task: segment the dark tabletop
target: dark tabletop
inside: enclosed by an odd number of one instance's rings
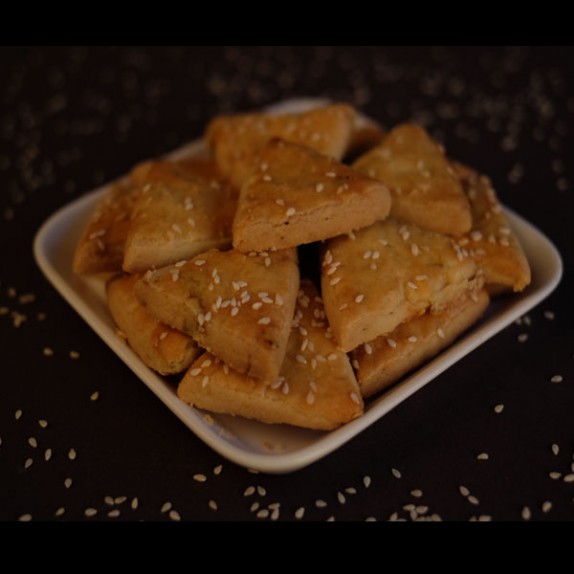
[[[444,521],[571,521],[574,517],[574,341],[572,303],[574,150],[574,51],[569,48],[503,47],[215,47],[0,48],[0,515],[2,521],[375,521],[440,519]],[[501,200],[538,228],[559,248],[565,268],[561,284],[548,298],[332,454],[296,472],[280,475],[256,473],[224,459],[198,439],[117,357],[46,280],[33,259],[32,242],[39,227],[56,210],[103,183],[120,176],[140,160],[167,152],[201,135],[207,121],[218,113],[251,109],[294,96],[319,96],[352,103],[387,127],[408,119],[420,122],[445,145],[450,155],[490,175]]]

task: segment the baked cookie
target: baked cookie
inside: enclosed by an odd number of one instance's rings
[[[268,423],[282,423],[314,429],[331,430],[361,415],[363,411],[363,402],[348,356],[337,349],[328,329],[321,300],[310,281],[302,280],[286,355],[278,378],[270,385],[238,373],[211,355],[206,354],[198,358],[184,376],[178,387],[178,395],[182,400],[199,408],[214,412],[238,415]]]
[[[437,311],[446,307],[454,300],[482,286],[483,278],[474,259],[465,254],[453,238],[394,220],[387,219],[353,233],[328,240],[323,247],[321,279],[322,293],[329,322],[340,347],[347,352],[362,344],[392,331],[400,324],[422,314],[429,309]]]
[[[125,244],[130,224],[130,217],[134,204],[136,190],[126,178],[114,183],[90,215],[88,222],[76,246],[73,261],[73,269],[75,273],[80,274],[114,273],[121,271],[124,257]]]
[[[172,327],[188,334],[202,347],[238,371],[271,383],[277,378],[285,353],[299,285],[299,273],[296,248],[282,251],[245,254],[234,250],[224,252],[212,250],[185,261],[144,274],[136,286],[137,296],[151,314]]]
[[[231,245],[231,227],[237,202],[237,192],[221,178],[214,162],[205,160],[187,160],[178,162],[152,161],[139,165],[131,174],[132,181],[140,187],[133,207],[130,226],[126,241],[123,268],[127,272],[140,272],[164,266],[193,256],[209,249],[226,247]]]
[[[530,284],[531,276],[530,266],[520,243],[511,228],[489,178],[468,167],[454,162],[454,169],[460,179],[471,206],[473,221],[471,232],[458,240],[459,245],[475,259],[484,273],[486,286],[492,295],[508,291],[521,292]]]
[[[363,344],[351,352],[352,362],[363,397],[370,397],[397,382],[408,373],[419,367],[450,345],[482,316],[489,303],[489,296],[483,288],[457,299],[439,311],[429,311],[398,326],[395,330],[372,341]]]
[[[353,167],[371,177],[380,180],[388,186],[392,195],[391,216],[398,220],[414,224],[433,231],[455,236],[459,236],[470,231],[472,222],[470,207],[459,180],[453,170],[442,149],[428,134],[423,128],[415,124],[402,124],[397,126],[388,133],[380,144],[360,157],[353,163]]]
[[[360,228],[387,217],[391,204],[390,193],[383,184],[364,175],[335,160],[304,146],[275,139],[268,142],[258,155],[258,168],[247,180],[242,189],[233,224],[233,246],[242,251],[280,249],[315,242]]]
[[[146,366],[163,375],[171,375],[180,373],[187,369],[198,355],[200,351],[192,338],[165,325],[152,316],[138,300],[134,291],[134,286],[138,279],[138,275],[116,275],[106,283],[106,291],[108,306],[113,319],[131,348],[140,358]]]
[[[221,171],[236,188],[240,189],[258,161],[256,157],[259,150],[271,139],[278,138],[310,147],[320,153],[341,160],[347,150],[354,127],[356,112],[352,106],[336,103],[319,107],[305,112],[286,114],[268,114],[260,112],[219,116],[208,125],[205,134],[205,139],[213,151],[215,159]]]

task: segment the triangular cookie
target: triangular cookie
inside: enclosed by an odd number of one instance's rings
[[[137,275],[117,275],[108,281],[106,285],[107,300],[110,312],[121,333],[126,339],[129,345],[147,366],[163,375],[168,375],[180,373],[188,368],[200,351],[192,338],[165,325],[152,316],[138,300],[134,292],[134,286],[139,278]]]
[[[460,164],[452,164],[460,179],[471,206],[473,221],[471,232],[458,240],[458,244],[474,258],[484,273],[486,286],[492,295],[506,291],[520,292],[530,284],[531,278],[530,266],[520,243],[512,229],[489,179],[472,169]]]
[[[236,372],[208,354],[198,358],[184,376],[178,388],[178,396],[186,402],[213,412],[238,415],[268,423],[284,423],[314,429],[331,430],[359,416],[363,411],[363,402],[347,355],[336,348],[324,317],[323,306],[315,288],[307,281],[303,279],[301,286],[286,355],[278,378],[270,385],[265,385],[254,379]]]
[[[206,129],[205,138],[213,150],[216,161],[222,173],[227,176],[233,185],[239,189],[252,171],[257,153],[270,139],[279,138],[309,147],[323,154],[340,160],[347,150],[355,125],[356,112],[350,105],[337,103],[323,106],[302,113],[280,114],[272,115],[260,112],[219,116],[210,123]]]
[[[136,286],[136,294],[154,316],[173,327],[192,336],[201,346],[235,369],[267,381],[274,381],[278,374],[285,352],[299,284],[296,249],[265,253],[244,254],[234,250],[223,252],[214,250],[164,268],[146,273]]]
[[[132,180],[138,183],[140,188],[133,210],[131,223],[126,243],[123,270],[130,272],[140,272],[167,265],[210,249],[231,245],[231,226],[237,202],[237,192],[222,180],[214,162],[201,160],[187,160],[178,162],[154,161],[138,166],[132,174]]]
[[[78,274],[91,274],[121,271],[126,241],[130,225],[130,217],[135,200],[136,190],[127,179],[122,179],[111,187],[90,215],[88,222],[81,237],[76,246],[73,262],[73,271]]]
[[[483,279],[474,260],[466,255],[453,238],[392,220],[388,219],[349,235],[341,236],[325,242],[322,263],[322,293],[329,322],[341,349],[348,351],[383,334],[391,332],[400,324],[423,313],[430,308],[437,310],[445,307],[468,291],[481,287]]]
[[[453,343],[457,338],[481,317],[489,303],[489,297],[485,290],[479,290],[463,296],[438,312],[429,311],[400,325],[390,333],[360,346],[351,353],[352,362],[363,397],[369,397],[397,382],[406,374],[421,366],[425,362]]]
[[[415,124],[401,124],[389,132],[380,144],[356,160],[353,164],[354,168],[385,183],[392,192],[392,200],[391,217],[406,222],[413,223],[430,230],[456,236],[469,232],[471,227],[471,213],[467,198],[441,147],[433,140],[423,128]]]
[[[242,188],[233,226],[233,246],[242,251],[285,248],[327,239],[371,224],[387,217],[391,204],[390,193],[383,184],[364,175],[335,160],[304,146],[274,139],[260,151],[258,169],[247,181]]]

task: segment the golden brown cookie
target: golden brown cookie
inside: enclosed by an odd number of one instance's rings
[[[112,185],[90,215],[85,229],[76,246],[73,262],[73,271],[78,274],[94,274],[121,271],[124,256],[125,244],[130,224],[130,217],[135,199],[135,189],[128,180],[124,179]]]
[[[237,370],[266,381],[274,381],[278,374],[285,352],[299,284],[299,273],[296,250],[290,249],[275,252],[244,254],[234,250],[223,252],[212,250],[190,259],[145,274],[135,287],[138,297],[154,316],[173,327],[192,336],[200,346]]]
[[[414,224],[436,232],[457,236],[470,231],[472,221],[470,207],[459,180],[453,170],[442,149],[428,134],[423,128],[415,124],[402,124],[397,126],[388,133],[380,144],[353,162],[353,167],[371,177],[382,181],[388,186],[392,194],[391,216],[395,219]]]
[[[361,415],[363,411],[363,403],[348,356],[336,348],[325,320],[323,306],[315,288],[308,281],[302,280],[286,355],[278,378],[270,385],[236,372],[214,357],[207,354],[197,359],[184,376],[178,388],[178,396],[183,400],[200,408],[215,412],[238,415],[268,423],[282,423],[315,429],[328,430],[335,428]]]
[[[131,174],[132,181],[140,186],[132,212],[132,218],[126,242],[123,269],[128,272],[140,272],[164,266],[195,255],[209,249],[231,246],[231,228],[237,201],[237,192],[221,179],[214,161],[198,160],[187,160],[178,162],[152,161],[139,165]]]
[[[486,286],[492,295],[507,291],[521,292],[530,284],[531,278],[530,266],[520,243],[511,227],[489,178],[468,167],[456,163],[452,165],[460,179],[471,206],[473,221],[471,232],[458,240],[459,245],[475,259],[484,273]]]
[[[152,316],[138,300],[134,292],[134,286],[139,278],[137,275],[117,275],[110,279],[106,285],[107,301],[111,315],[119,329],[131,348],[140,358],[146,366],[163,375],[177,374],[187,369],[200,352],[192,338],[165,325]]]
[[[489,303],[489,296],[485,290],[481,289],[456,300],[439,311],[429,311],[398,326],[395,330],[372,341],[363,344],[351,352],[352,361],[363,397],[370,397],[399,381],[403,376],[419,367],[450,345],[482,316]]]
[[[272,115],[260,112],[219,116],[208,125],[205,135],[205,139],[213,150],[215,159],[221,171],[236,188],[240,189],[256,164],[257,153],[270,139],[277,138],[307,146],[322,154],[338,159],[342,158],[347,150],[354,127],[356,113],[353,107],[346,104],[331,104],[300,113],[280,114]]]
[[[359,345],[391,332],[400,324],[421,314],[430,308],[440,310],[470,290],[474,290],[482,285],[483,280],[475,261],[465,254],[453,238],[393,220],[388,219],[351,234],[325,241],[322,262],[322,293],[328,318],[339,345],[345,351],[350,351]]]
[[[390,193],[384,185],[331,158],[322,155],[307,147],[275,139],[270,141],[259,153],[257,170],[247,181],[242,188],[233,226],[233,244],[235,248],[243,251],[287,248],[319,241],[369,225],[373,222],[387,217],[391,204]]]

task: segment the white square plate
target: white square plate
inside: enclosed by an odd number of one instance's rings
[[[351,439],[466,355],[545,299],[559,283],[562,273],[562,259],[553,244],[537,229],[515,213],[506,210],[511,226],[522,243],[531,267],[533,281],[523,293],[501,298],[492,302],[486,316],[468,333],[449,348],[385,393],[367,402],[364,415],[338,429],[328,432],[313,431],[284,425],[269,425],[237,417],[207,414],[185,404],[177,398],[174,385],[147,368],[125,343],[116,336],[116,328],[108,310],[102,280],[74,275],[72,268],[73,252],[89,216],[97,203],[108,190],[108,186],[104,186],[66,205],[47,220],[36,234],[34,252],[38,265],[49,281],[102,339],[155,394],[203,441],[227,459],[249,468],[270,473],[287,473],[308,465],[327,455]],[[195,142],[175,152],[171,155],[202,155],[205,151],[202,142]],[[281,111],[295,108],[282,103]]]

